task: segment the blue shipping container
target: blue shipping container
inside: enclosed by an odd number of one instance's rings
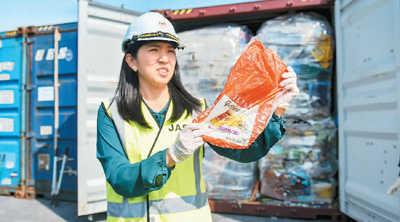
[[[24,107],[22,98],[24,70],[23,51],[23,46],[24,38],[17,34],[17,31],[0,33],[0,193],[12,193],[19,189],[24,176],[24,167],[20,168],[23,163],[25,147],[24,138],[24,130],[23,107]]]
[[[77,23],[66,24],[58,25],[61,35],[61,39],[59,43],[58,55],[59,67],[58,71],[59,93],[59,121],[57,149],[58,153],[54,154],[54,125],[55,110],[54,79],[54,31],[55,27],[51,26],[43,27],[36,27],[36,34],[31,37],[32,45],[32,62],[31,84],[33,89],[30,96],[31,102],[31,125],[30,129],[33,135],[30,144],[32,150],[33,170],[36,194],[47,196],[51,193],[52,180],[53,176],[53,162],[54,155],[61,157],[67,149],[68,151],[68,157],[61,183],[60,194],[60,199],[76,199],[77,185],[77,74]],[[58,160],[57,171],[57,180],[59,176],[62,162]]]

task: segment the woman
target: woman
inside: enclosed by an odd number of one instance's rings
[[[180,41],[171,23],[160,14],[150,11],[137,18],[130,26],[123,42],[124,57],[115,98],[110,101],[104,101],[98,110],[97,156],[103,167],[107,181],[107,198],[108,204],[107,221],[211,221],[211,215],[207,200],[201,165],[204,150],[199,148],[205,143],[201,136],[209,133],[209,129],[200,124],[191,123],[194,115],[205,109],[205,102],[194,97],[185,90],[180,79],[175,50],[182,47]],[[280,116],[284,113],[285,108],[298,92],[296,84],[295,74],[293,71],[283,74],[287,78],[281,83],[286,86],[284,92],[276,101],[284,108],[278,108],[265,130],[247,150],[236,150],[211,146],[219,154],[237,161],[248,162],[257,160],[268,153],[269,149],[283,136],[284,130]]]

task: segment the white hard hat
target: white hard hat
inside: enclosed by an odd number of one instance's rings
[[[123,40],[122,47],[123,51],[126,52],[128,44],[126,43],[132,43],[138,41],[145,41],[158,40],[174,42],[178,45],[176,46],[183,48],[183,46],[179,39],[171,22],[159,13],[155,12],[148,12],[143,14],[137,18],[131,23]]]

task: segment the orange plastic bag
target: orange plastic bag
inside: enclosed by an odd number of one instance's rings
[[[211,134],[203,137],[204,140],[220,147],[228,148],[241,149],[248,148],[257,137],[262,133],[269,121],[275,109],[274,104],[276,94],[283,89],[279,85],[282,75],[287,69],[286,65],[281,61],[280,57],[268,49],[265,49],[262,43],[255,39],[248,47],[235,64],[228,78],[223,90],[214,102],[214,106],[203,111],[193,122],[201,123],[205,124],[214,129]]]

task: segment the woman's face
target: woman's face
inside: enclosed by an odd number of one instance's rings
[[[133,70],[137,70],[139,78],[139,84],[143,86],[144,84],[150,87],[166,87],[173,75],[176,63],[176,56],[175,47],[171,44],[167,42],[149,41],[149,42],[140,47],[137,54],[136,59],[129,55],[126,60],[128,64]]]

